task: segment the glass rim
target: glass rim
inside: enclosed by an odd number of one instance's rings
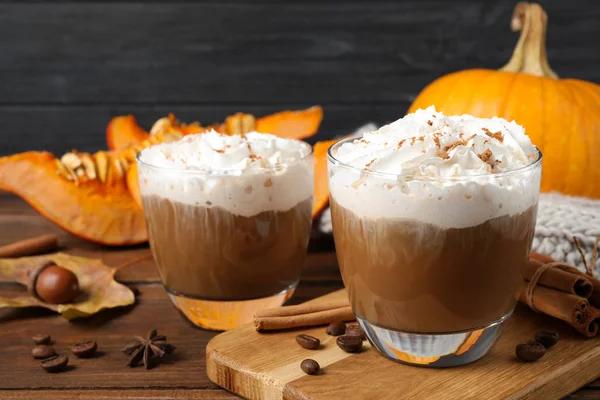
[[[542,162],[543,154],[538,148],[534,146],[538,157],[533,161],[523,166],[509,170],[491,174],[481,173],[471,175],[447,177],[436,177],[406,174],[399,174],[387,172],[382,172],[372,171],[345,163],[334,157],[333,151],[342,145],[351,141],[360,140],[364,137],[362,136],[354,138],[352,137],[343,139],[331,145],[327,151],[327,158],[333,165],[345,167],[353,170],[358,171],[362,174],[388,179],[392,179],[396,180],[400,179],[404,180],[438,182],[451,182],[476,180],[484,178],[491,178],[495,179],[519,174],[534,168]]]
[[[314,148],[310,144],[302,140],[294,139],[287,139],[298,143],[308,150],[303,156],[290,162],[278,164],[274,166],[268,167],[253,168],[245,170],[240,168],[232,169],[215,169],[195,167],[194,168],[174,167],[168,167],[155,165],[143,160],[142,157],[142,153],[146,150],[155,146],[160,146],[162,143],[150,146],[143,149],[136,154],[136,160],[139,166],[147,167],[153,170],[169,172],[180,172],[184,174],[195,175],[201,175],[210,176],[211,178],[240,176],[240,172],[245,171],[251,171],[248,175],[264,173],[268,173],[280,171],[281,169],[290,167],[306,161],[314,154]]]

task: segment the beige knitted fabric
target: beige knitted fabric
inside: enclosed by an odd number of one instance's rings
[[[587,261],[591,259],[595,239],[600,236],[600,200],[593,200],[566,196],[558,194],[541,194],[540,196],[535,238],[533,244],[533,250],[543,254],[549,255],[559,261],[563,261],[576,266],[583,272],[585,271],[581,256],[574,243],[573,236],[578,237]],[[321,216],[320,227],[322,231],[328,233],[332,232],[330,211],[328,207]],[[600,276],[600,262],[596,261],[595,270],[596,276]]]
[[[533,250],[543,254],[549,255],[558,260],[577,266],[580,270],[585,271],[582,259],[573,241],[573,235],[578,238],[588,262],[590,261],[596,237],[600,237],[600,200],[593,200],[556,194],[541,194],[540,196],[535,238],[533,245]],[[596,260],[595,270],[596,276],[600,276],[599,264]]]

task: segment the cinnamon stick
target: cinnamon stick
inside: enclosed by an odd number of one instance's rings
[[[592,284],[588,278],[578,273],[576,274],[569,270],[567,270],[557,263],[556,268],[550,268],[543,272],[538,281],[538,284],[564,292],[569,293],[585,298],[589,298],[592,294],[593,288]],[[522,275],[525,280],[531,281],[537,271],[545,265],[545,263],[535,260],[532,255],[528,263],[522,271]]]
[[[591,304],[600,309],[600,280],[584,273],[579,270],[573,266],[566,263],[561,262],[558,268],[562,270],[578,276],[583,277],[591,283],[592,287],[592,292],[588,299]],[[545,264],[553,262],[557,262],[555,259],[549,256],[539,254],[539,253],[532,252],[529,259],[533,259]],[[545,274],[549,272],[547,271]],[[540,279],[541,282],[541,276]]]
[[[530,259],[532,259],[540,262],[544,264],[557,261],[553,258],[553,257],[535,252],[531,252],[530,255]]]
[[[349,306],[349,302],[346,300],[340,300],[342,301],[312,304],[304,304],[261,310],[257,311],[255,317],[272,317],[295,316],[340,308]]]
[[[27,239],[3,246],[0,246],[0,258],[15,258],[51,252],[58,249],[58,240],[56,235],[44,235],[28,239]]]
[[[312,326],[325,325],[335,321],[348,321],[356,319],[347,300],[320,304],[312,304],[283,307],[258,311],[254,318],[256,331],[287,329]]]
[[[537,286],[533,294],[532,304],[535,310],[548,315],[562,320],[572,326],[579,331],[587,335],[588,326],[590,323],[591,314],[589,301],[576,295],[556,290],[542,286]],[[520,292],[519,301],[528,305],[527,294],[527,290],[528,282],[527,281]]]
[[[597,335],[600,329],[600,310],[594,306],[590,305],[583,313],[584,322],[579,330],[580,332],[584,334],[588,337],[593,337]]]

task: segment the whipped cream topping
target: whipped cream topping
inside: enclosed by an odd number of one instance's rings
[[[375,131],[367,133],[361,139],[346,143],[340,147],[335,156],[340,161],[346,164],[372,171],[414,176],[451,177],[497,173],[514,169],[530,164],[537,158],[537,152],[521,126],[514,122],[509,122],[501,118],[484,119],[466,115],[449,117],[435,111],[434,106],[423,110],[419,110]]]
[[[186,136],[178,141],[159,144],[145,149],[140,154],[139,174],[142,196],[155,195],[186,204],[208,207],[221,207],[235,214],[246,216],[252,216],[265,211],[286,211],[303,201],[312,199],[313,189],[313,165],[312,156],[308,157],[312,150],[310,145],[297,140],[281,138],[273,135],[255,132],[248,133],[244,135],[225,135],[213,131],[204,133]]]
[[[201,170],[214,174],[224,174],[239,175],[256,173],[260,169],[276,167],[289,164],[301,159],[310,153],[310,146],[298,141],[282,138],[269,134],[251,132],[244,135],[224,135],[213,130],[205,133],[185,136],[181,140],[159,144],[143,150],[140,157],[143,162],[157,167]]]
[[[336,202],[363,217],[386,217],[414,219],[441,226],[458,228],[473,226],[496,217],[521,213],[537,203],[541,173],[538,167],[507,174],[502,174],[531,164],[537,160],[539,154],[519,124],[499,118],[484,119],[467,115],[457,116],[446,116],[430,107],[424,110],[419,110],[377,130],[364,134],[362,138],[347,142],[334,149],[334,158],[347,166],[332,166],[330,174],[330,192]],[[384,173],[379,175],[368,172]]]

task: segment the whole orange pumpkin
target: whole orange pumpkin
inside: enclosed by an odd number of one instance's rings
[[[548,64],[545,43],[547,15],[538,3],[519,3],[515,9],[511,25],[514,31],[521,30],[521,35],[513,54],[508,64],[499,70],[481,69],[464,70],[446,75],[429,84],[418,96],[410,107],[409,112],[435,105],[438,110],[450,115],[469,114],[480,117],[496,116],[515,121],[524,126],[532,141],[543,153],[543,168],[542,191],[557,191],[567,194],[600,199],[600,85],[577,79],[559,79]]]

